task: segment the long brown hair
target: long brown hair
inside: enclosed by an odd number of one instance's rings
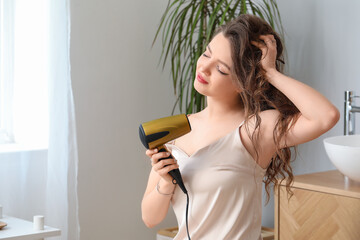
[[[265,71],[261,65],[262,51],[251,43],[251,41],[261,41],[258,36],[263,35],[271,34],[275,37],[277,48],[276,69],[282,72],[284,63],[283,56],[283,45],[279,36],[266,21],[256,16],[248,14],[243,14],[222,26],[215,32],[215,35],[221,32],[231,43],[231,50],[234,67],[233,73],[236,86],[240,89],[240,96],[244,105],[245,117],[245,127],[251,117],[255,117],[255,127],[252,135],[247,126],[246,130],[254,146],[256,154],[256,160],[259,160],[258,143],[259,131],[256,131],[259,127],[261,123],[259,112],[270,109],[276,109],[280,114],[273,132],[273,138],[277,149],[266,172],[264,180],[267,197],[267,203],[271,194],[269,194],[270,183],[273,183],[275,188],[277,185],[277,178],[281,175],[283,180],[287,173],[286,188],[290,196],[294,195],[289,187],[293,181],[292,169],[290,164],[292,153],[290,147],[293,146],[280,147],[280,140],[284,137],[291,127],[296,121],[299,115],[299,111],[293,103],[282,93],[268,82],[266,78]],[[294,146],[295,152],[296,156],[296,149]]]

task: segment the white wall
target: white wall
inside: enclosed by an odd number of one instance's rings
[[[79,154],[79,192],[81,240],[116,239],[154,239],[157,229],[177,225],[172,214],[155,230],[148,230],[141,221],[140,204],[150,167],[138,137],[138,125],[142,122],[170,114],[174,100],[168,70],[163,73],[157,65],[160,49],[158,44],[151,51],[151,43],[160,18],[166,6],[167,1],[157,0],[150,1],[82,0],[71,0],[71,54],[72,76],[77,122]],[[317,0],[302,0],[292,1],[280,0],[278,2],[286,34],[286,44],[289,58],[288,71],[290,75],[308,84],[323,93],[342,111],[344,90],[354,90],[360,93],[360,88],[357,74],[358,64],[360,32],[356,23],[360,22],[357,13],[360,4],[354,0],[341,4],[335,1]],[[342,134],[342,118],[334,129],[318,139],[299,147],[300,155],[293,165],[295,174],[329,170],[334,168],[326,157],[322,143],[322,139],[327,136]],[[264,208],[263,225],[273,227],[273,200]]]
[[[360,63],[359,57],[360,49],[360,28],[356,27],[360,20],[360,15],[357,13],[360,8],[360,1],[352,0],[345,1],[341,4],[333,0],[319,0],[315,1],[309,0],[294,1],[278,0],[280,10],[286,33],[286,46],[288,50],[289,62],[289,74],[302,81],[316,89],[326,96],[341,111],[341,118],[336,126],[330,131],[314,141],[304,144],[299,147],[300,153],[300,159],[293,164],[295,173],[303,173],[333,169],[333,167],[327,157],[323,145],[322,141],[325,137],[343,134],[343,114],[344,90],[353,90],[360,94],[360,78],[358,70]],[[358,115],[357,124],[358,127],[357,132],[359,134],[360,124]],[[357,105],[360,105],[359,99]]]
[[[157,231],[147,229],[141,219],[140,203],[146,186],[150,165],[138,136],[138,127],[140,123],[164,116],[170,115],[174,100],[169,73],[162,73],[161,67],[157,67],[160,50],[159,45],[151,49],[152,41],[162,13],[166,6],[166,1],[158,0],[154,1],[82,0],[72,0],[71,5],[71,55],[72,77],[76,112],[79,155],[79,184],[78,188],[81,231],[81,239],[86,240],[113,239],[152,239]],[[176,221],[172,218],[161,226],[176,226]]]
[[[360,19],[359,11],[360,7],[360,2],[356,0],[347,0],[340,3],[334,0],[298,0],[294,1],[282,0],[277,0],[283,23],[286,34],[285,38],[288,57],[288,70],[289,75],[313,87],[327,97],[339,110],[341,114],[341,118],[335,127],[317,139],[302,145],[298,147],[299,155],[292,165],[294,174],[302,174],[335,169],[326,155],[322,140],[328,136],[343,135],[343,114],[344,90],[355,90],[360,96],[360,76],[358,71],[360,64],[360,29],[358,26]],[[273,226],[273,202],[264,208],[263,219],[263,225],[269,226]],[[360,114],[358,114],[356,122],[357,129],[355,133],[360,134]],[[359,98],[356,105],[360,106]]]

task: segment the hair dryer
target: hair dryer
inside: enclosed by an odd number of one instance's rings
[[[191,131],[191,127],[188,119],[185,114],[177,115],[158,119],[144,123],[139,126],[139,134],[142,144],[148,149],[158,148],[159,152],[163,152],[166,151],[164,144],[185,134]],[[177,183],[184,193],[186,194],[187,192],[182,179],[179,169],[175,169],[168,172],[173,178],[173,184]],[[159,160],[167,159],[168,158],[163,158]],[[173,159],[173,156],[168,157]]]

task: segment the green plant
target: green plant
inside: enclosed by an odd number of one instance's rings
[[[197,59],[203,52],[217,27],[241,14],[250,13],[258,16],[268,21],[273,28],[278,27],[282,36],[282,28],[280,14],[275,0],[219,0],[215,1],[207,0],[169,0],[167,7],[161,19],[160,24],[156,33],[153,45],[162,31],[162,53],[160,59],[163,69],[170,57],[171,63],[171,73],[173,82],[174,92],[177,99],[174,105],[173,112],[177,104],[181,112],[191,113],[202,110],[205,106],[205,97],[198,93],[193,87],[193,82],[195,78],[196,66]]]

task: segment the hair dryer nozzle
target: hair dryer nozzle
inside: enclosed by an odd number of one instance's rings
[[[142,123],[139,127],[139,136],[142,143],[145,147],[145,148],[149,149],[149,146],[146,139],[146,135],[144,130],[142,126]]]

